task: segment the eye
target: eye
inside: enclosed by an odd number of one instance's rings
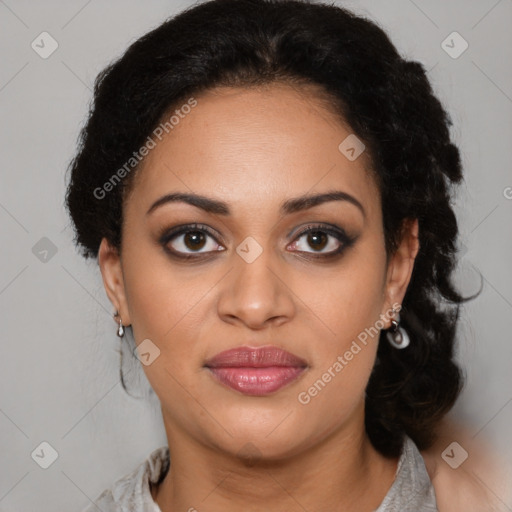
[[[315,257],[327,257],[341,254],[345,249],[353,244],[354,239],[350,237],[341,229],[326,225],[308,225],[298,236],[293,243],[289,246],[293,249],[298,249],[298,252],[303,252],[311,254]],[[308,247],[313,249],[311,252]],[[319,254],[316,256],[315,253]]]
[[[161,243],[168,252],[179,257],[189,258],[195,256],[187,256],[189,255],[206,253],[224,250],[222,246],[217,243],[215,236],[208,227],[196,224],[191,225],[179,226],[164,234],[161,238]]]
[[[209,227],[199,224],[191,224],[178,226],[166,232],[159,237],[160,241],[166,252],[178,258],[187,259],[198,258],[206,254],[225,250],[225,248],[217,242],[217,237]],[[350,237],[340,228],[330,225],[308,225],[295,239],[288,247],[301,253],[306,253],[313,258],[326,258],[340,254],[354,243],[355,239]]]

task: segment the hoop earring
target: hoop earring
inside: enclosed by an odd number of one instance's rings
[[[117,311],[113,315],[115,319],[118,315],[119,317],[119,323],[118,328],[116,333],[118,337],[122,338],[124,335],[124,328],[122,324],[122,319]]]
[[[396,315],[396,320],[394,319],[391,320],[391,326],[386,334],[387,339],[391,346],[397,349],[401,349],[405,348],[410,344],[410,340],[409,336],[404,328],[399,326],[400,318],[399,314]]]

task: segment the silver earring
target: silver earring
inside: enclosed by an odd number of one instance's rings
[[[400,318],[399,314],[396,315],[396,320],[394,319],[391,320],[391,326],[386,334],[387,339],[391,346],[398,349],[402,349],[407,347],[410,343],[410,339],[405,329],[399,326]]]
[[[114,318],[118,316],[119,316],[119,323],[117,331],[117,336],[121,338],[124,336],[124,328],[122,324],[122,320],[120,316],[117,311],[114,314]]]

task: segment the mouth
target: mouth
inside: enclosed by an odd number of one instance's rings
[[[254,348],[244,346],[219,353],[207,361],[204,365],[218,382],[245,395],[258,396],[263,396],[273,393],[294,381],[308,368],[306,361],[291,353],[273,346]]]

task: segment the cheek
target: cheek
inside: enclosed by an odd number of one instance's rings
[[[307,377],[298,389],[296,397],[305,426],[309,425],[320,439],[349,419],[357,408],[363,407],[366,387],[374,364],[379,340],[379,326],[380,303],[376,289],[369,286],[364,287],[362,281],[354,277],[352,281],[324,288],[323,295],[319,295],[314,310],[329,329],[321,329],[326,334],[316,339],[316,348],[314,352],[314,362]],[[314,417],[322,417],[322,426],[313,428]]]
[[[177,266],[172,267],[166,257],[152,247],[144,250],[142,246],[135,250],[125,254],[123,267],[126,296],[136,340],[147,338],[154,339],[157,344],[166,344],[169,339],[173,338],[173,334],[181,324],[186,324],[188,315],[193,311],[194,305],[198,302],[200,294],[204,294],[204,283],[205,279],[203,274],[203,283],[195,279],[183,280],[183,274]]]
[[[126,257],[125,273],[126,295],[131,317],[133,333],[137,345],[142,344],[145,353],[148,346],[150,354],[157,354],[149,364],[144,364],[141,357],[141,366],[151,386],[162,403],[168,404],[175,415],[180,416],[182,411],[188,411],[191,407],[190,396],[198,396],[200,392],[195,372],[199,368],[202,355],[194,346],[198,330],[199,315],[204,314],[205,292],[208,287],[206,281],[184,279],[183,274],[173,269],[159,258],[152,257],[136,258],[134,253],[134,258]],[[148,338],[153,345],[146,343]],[[197,416],[202,411],[195,411]],[[143,260],[144,265],[139,264]]]
[[[358,336],[374,326],[380,317],[385,296],[383,287],[385,272],[385,256],[375,251],[373,256],[369,250],[361,247],[358,251],[353,253],[337,267],[327,271],[323,269],[301,274],[296,278],[292,288],[296,294],[306,305],[305,313],[310,316],[317,328],[327,352],[332,352],[332,349],[343,350]]]
[[[153,249],[140,249],[125,253],[123,260],[123,267],[126,297],[130,313],[133,332],[137,345],[148,338],[157,348],[158,357],[149,365],[142,365],[147,377],[156,393],[162,396],[172,392],[177,396],[180,390],[179,383],[186,383],[188,391],[193,391],[196,384],[194,372],[199,371],[204,361],[204,347],[197,346],[197,341],[209,337],[203,332],[214,310],[213,297],[207,293],[218,278],[212,273],[198,267],[196,272],[182,270],[176,265],[172,266],[166,259]],[[179,381],[174,381],[173,376]]]
[[[381,326],[380,318],[384,296],[382,287],[385,268],[385,255],[366,249],[353,255],[328,276],[321,277],[309,274],[307,278],[302,277],[296,284],[297,295],[302,298],[307,305],[308,315],[314,320],[309,324],[318,326],[313,356],[315,363],[300,389],[303,394],[298,396],[298,401],[308,408],[323,408],[335,423],[364,400],[364,392],[374,364]],[[331,410],[329,403],[334,404]]]

